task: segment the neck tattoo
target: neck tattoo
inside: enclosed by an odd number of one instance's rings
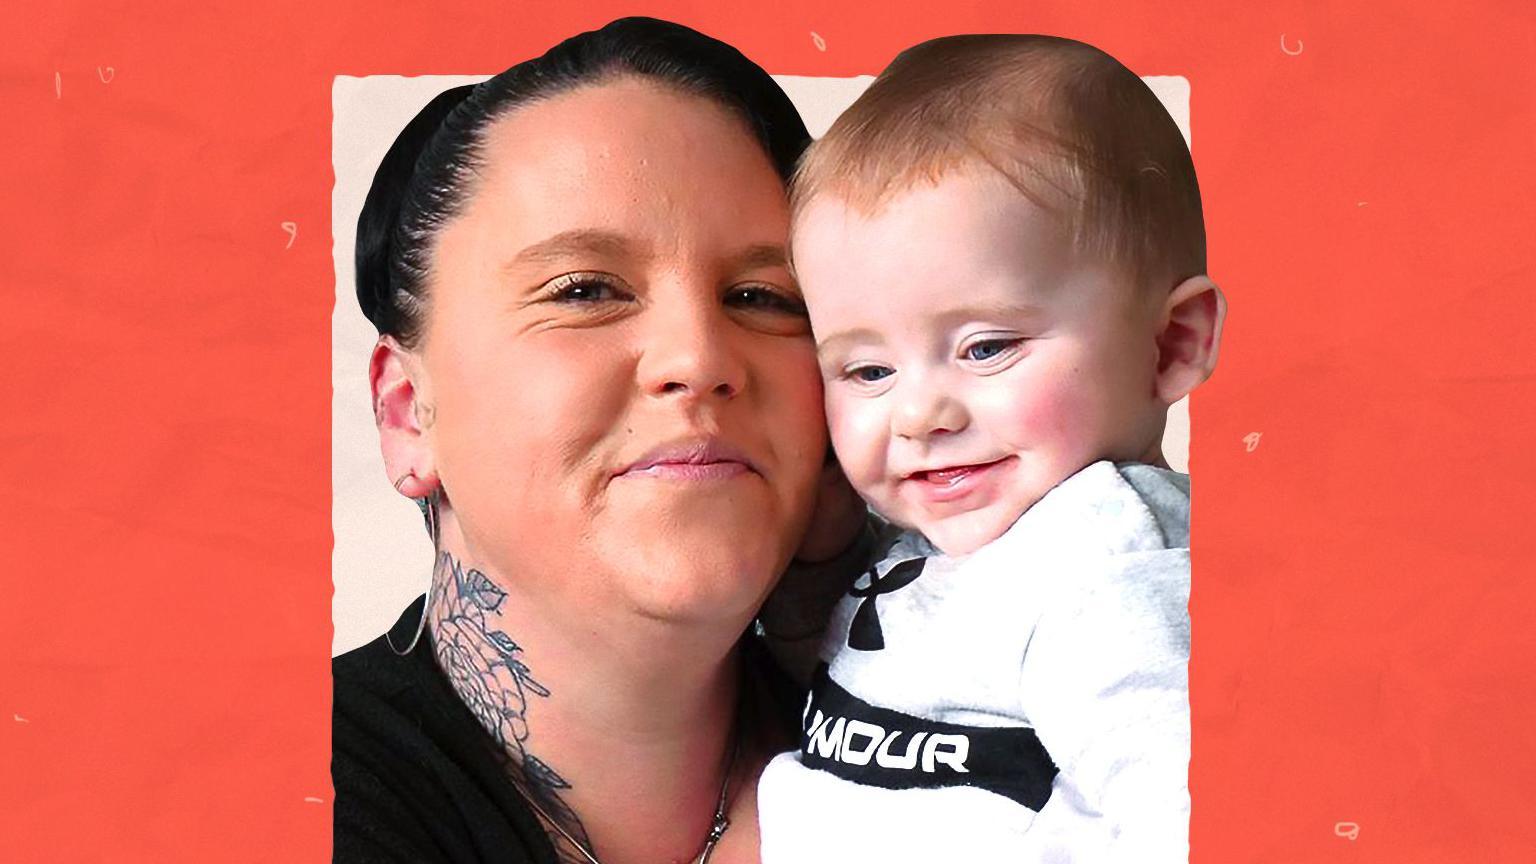
[[[602,864],[580,819],[559,793],[569,790],[572,784],[528,749],[530,700],[548,698],[552,692],[535,678],[523,658],[523,650],[500,625],[507,594],[479,569],[466,568],[449,553],[440,553],[433,577],[433,594],[423,615],[430,616],[434,657],[458,696],[511,761],[507,766],[515,787],[541,820],[554,831],[551,837],[563,864]],[[726,766],[709,831],[694,864],[706,864],[729,825],[730,782],[740,754],[739,729],[734,731],[731,756]]]
[[[563,836],[578,838],[578,847],[588,845],[586,829],[561,794],[572,787],[568,781],[529,749],[529,710],[534,699],[548,699],[551,691],[534,677],[517,642],[501,627],[507,593],[481,571],[464,565],[447,552],[440,553],[433,578],[433,595],[429,608],[434,656],[458,697],[508,758],[507,770],[515,786]],[[582,859],[562,854],[561,861],[580,864]]]

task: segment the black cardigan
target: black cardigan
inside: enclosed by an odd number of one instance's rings
[[[396,655],[384,637],[333,659],[333,713],[332,776],[335,792],[333,861],[342,864],[385,862],[447,864],[558,864],[553,846],[506,771],[507,757],[454,692],[434,660],[426,634],[406,656]],[[804,695],[771,660],[761,639],[749,635],[743,638],[743,712],[754,720],[754,745],[781,749],[794,746],[800,734],[797,712]],[[391,628],[389,637],[396,646],[410,643],[425,600],[419,597]]]

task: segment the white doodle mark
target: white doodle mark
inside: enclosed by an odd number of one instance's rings
[[[18,714],[13,713],[14,722],[26,724],[31,722],[25,718]]]
[[[115,68],[110,66],[105,67],[97,66],[98,75],[103,84],[109,84],[115,77]]]
[[[60,72],[56,71],[54,84],[55,82],[56,97],[60,99],[62,98],[62,77]]]
[[[819,34],[812,30],[810,34],[815,47],[820,51],[825,52],[827,48],[825,40]]]
[[[285,221],[281,223],[281,228],[289,234],[289,239],[284,249],[291,248],[296,238],[297,229],[296,223],[289,221]]]
[[[1287,47],[1285,34],[1282,33],[1280,37],[1280,45],[1282,52],[1290,56],[1297,56],[1301,54],[1303,50],[1303,42],[1299,37],[1296,41],[1296,46],[1294,52]]]
[[[1365,201],[1358,201],[1357,203],[1357,207],[1362,207],[1366,206],[1367,202]]]
[[[1247,452],[1253,452],[1259,444],[1262,433],[1257,432],[1247,434],[1243,439]]]
[[[317,797],[307,796],[303,800],[307,803],[312,803],[321,804],[325,803],[323,799]]]
[[[1336,836],[1347,838],[1352,841],[1356,840],[1360,832],[1360,828],[1358,824],[1351,822],[1340,822],[1335,824],[1334,828],[1334,832]]]

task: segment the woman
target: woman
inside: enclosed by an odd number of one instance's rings
[[[403,132],[376,176],[358,230],[358,297],[381,333],[369,370],[386,469],[399,492],[422,503],[439,553],[432,591],[383,639],[336,659],[333,776],[336,787],[336,861],[756,861],[755,778],[772,750],[793,743],[775,728],[799,706],[768,705],[739,639],[807,529],[826,448],[820,389],[805,312],[787,266],[784,182],[808,139],[797,113],[767,74],[729,47],[680,26],[628,18],[577,37],[472,89],[444,93]]]

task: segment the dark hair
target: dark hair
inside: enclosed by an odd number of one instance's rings
[[[520,63],[479,85],[452,88],[436,97],[402,130],[377,170],[359,218],[355,254],[357,295],[362,310],[382,335],[389,332],[409,347],[418,340],[433,238],[441,227],[459,212],[472,190],[473,178],[481,160],[486,130],[505,114],[527,103],[624,75],[642,76],[715,101],[742,117],[786,184],[810,139],[803,122],[784,92],[763,69],[728,45],[683,26],[650,18],[630,17],[565,40],[540,57]]]

